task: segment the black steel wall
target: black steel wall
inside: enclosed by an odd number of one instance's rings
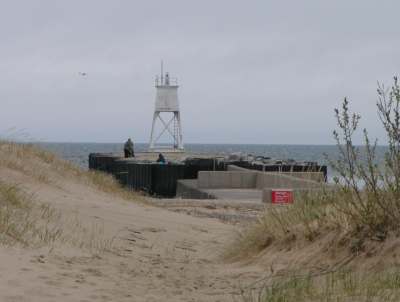
[[[133,190],[138,190],[147,192],[150,194],[161,197],[176,197],[177,180],[182,179],[196,179],[199,171],[208,171],[217,170],[222,171],[226,170],[226,165],[214,159],[189,159],[182,163],[163,164],[155,163],[147,163],[136,161],[132,159],[127,160],[111,154],[95,153],[89,154],[89,169],[99,170],[114,175],[121,184]]]
[[[233,164],[243,168],[261,171],[276,172],[323,172],[327,181],[327,166],[321,166],[314,163],[306,164],[285,164],[263,165],[253,164],[243,161],[229,162],[219,161],[213,158],[198,158],[188,159],[182,163],[173,163],[165,164],[140,162],[133,159],[123,159],[112,154],[96,153],[89,154],[89,169],[97,170],[112,174],[121,184],[133,190],[140,190],[159,197],[174,197],[176,194],[177,184],[177,180],[184,179],[196,179],[199,171],[226,171],[227,164]]]

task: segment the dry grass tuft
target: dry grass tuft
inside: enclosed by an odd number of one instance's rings
[[[89,252],[93,255],[99,255],[107,252],[118,253],[119,246],[116,239],[117,235],[111,236],[106,236],[104,226],[101,222],[95,221],[83,223],[78,217],[74,216],[64,217],[61,222],[63,226],[64,232],[62,237],[60,238],[59,242],[63,247],[65,245],[78,248]]]
[[[76,247],[94,254],[100,254],[106,252],[116,252],[115,238],[104,235],[104,226],[98,222],[91,223],[86,221],[84,225],[78,218],[63,214],[48,205],[36,200],[34,196],[25,192],[20,185],[10,184],[0,181],[0,244],[30,246],[30,247],[47,246],[54,248],[67,246]],[[58,186],[63,180],[68,179],[74,182],[87,185],[106,193],[128,200],[141,201],[140,196],[123,188],[111,175],[96,171],[86,171],[65,160],[61,159],[51,152],[42,149],[32,144],[17,143],[3,140],[0,144],[0,167],[19,172],[40,183]]]
[[[90,171],[84,170],[68,161],[62,159],[51,152],[44,150],[37,146],[32,144],[18,143],[11,141],[3,141],[0,141],[0,167],[6,168],[24,173],[25,175],[29,176],[42,183],[57,185],[57,179],[61,178],[68,178],[80,183],[88,185],[107,193],[111,193],[127,200],[141,201],[141,196],[125,189],[116,181],[114,177],[98,171]]]
[[[328,161],[340,176],[335,178],[335,189],[327,192],[308,193],[293,205],[287,208],[269,208],[266,212],[253,227],[238,236],[237,252],[228,251],[228,256],[232,258],[258,252],[274,241],[287,242],[302,239],[313,241],[323,232],[327,233],[332,230],[338,231],[340,237],[354,237],[346,242],[353,253],[361,250],[365,240],[384,241],[391,234],[400,235],[400,83],[395,77],[393,86],[388,90],[381,85],[378,86],[378,96],[377,109],[379,117],[385,132],[388,144],[383,161],[379,162],[376,153],[377,142],[372,143],[365,128],[363,131],[364,147],[356,146],[353,142],[353,138],[357,130],[361,116],[349,110],[349,101],[345,98],[340,109],[335,109],[335,114],[338,127],[333,133],[338,149],[338,159]]]
[[[25,247],[40,247],[45,246],[53,248],[69,246],[76,247],[94,254],[101,254],[105,252],[115,252],[115,237],[104,236],[104,227],[101,223],[95,222],[88,225],[83,225],[81,221],[76,217],[71,218],[70,216],[63,215],[48,204],[44,204],[25,192],[16,185],[11,185],[0,181],[0,244],[12,246],[13,245],[19,245]]]
[[[332,205],[331,200],[333,195],[340,201],[339,192],[330,191],[325,193],[317,192],[310,192],[302,194],[293,205],[287,206],[269,206],[256,222],[238,233],[234,242],[226,249],[225,258],[232,260],[237,260],[255,255],[271,245],[272,244],[283,244],[287,246],[296,241],[311,242],[318,239],[322,235],[331,231],[342,233],[344,237],[349,231],[350,227],[349,217],[345,215]],[[337,236],[338,240],[342,236]]]
[[[294,242],[309,243],[329,234],[336,236],[321,253],[336,250],[347,250],[352,257],[360,256],[372,242],[382,247],[385,240],[391,237],[395,238],[400,235],[400,84],[395,77],[393,86],[388,90],[382,85],[378,86],[377,112],[385,132],[388,146],[383,161],[378,161],[376,153],[377,141],[371,143],[367,130],[363,129],[364,147],[358,147],[352,141],[357,130],[361,116],[350,112],[348,99],[344,99],[341,109],[335,109],[338,130],[333,133],[338,149],[338,159],[329,162],[339,175],[335,180],[335,190],[306,194],[293,205],[286,207],[270,207],[255,224],[238,235],[236,241],[226,254],[229,259],[238,259],[256,254],[273,244],[279,247],[290,249]],[[400,271],[388,272],[383,270],[377,273],[345,273],[331,272],[324,277],[318,276],[291,276],[287,274],[276,280],[270,281],[258,291],[256,297],[250,297],[252,301],[400,301]]]
[[[298,275],[294,274],[282,277],[277,277],[272,279],[260,289],[243,295],[243,301],[272,302],[279,302],[283,301],[288,302],[325,301],[379,301],[396,302],[400,300],[400,271],[385,271],[377,273],[360,273],[348,271],[337,271],[323,274],[314,274]]]
[[[58,219],[59,215],[47,205],[39,205],[33,202],[33,196],[24,192],[17,186],[0,182],[0,243],[8,245],[19,244],[26,246],[49,244],[53,243],[60,238],[62,232],[60,228],[52,223]]]

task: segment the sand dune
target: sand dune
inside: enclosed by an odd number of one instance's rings
[[[346,246],[338,243],[338,231],[327,229],[314,240],[289,236],[274,242],[251,235],[252,228],[243,236],[237,238],[237,232],[261,213],[264,208],[256,204],[224,201],[207,201],[150,199],[120,188],[112,177],[101,173],[83,171],[48,153],[30,146],[0,142],[0,301],[231,301],[256,301],[262,291],[274,284],[286,286],[285,278],[292,276],[306,280],[310,274],[315,277],[313,289],[323,295],[346,294],[347,280],[362,280],[352,287],[359,290],[361,299],[371,294],[369,283],[379,290],[371,295],[378,298],[389,293],[397,294],[392,285],[398,283],[397,273],[391,274],[390,270],[398,268],[400,263],[398,249],[400,242],[399,236],[392,236],[383,242],[367,241],[363,250],[354,252]],[[343,282],[344,290],[339,286],[334,293],[321,284],[329,285],[332,278]],[[288,293],[297,293],[298,287],[289,288]],[[354,271],[354,275],[343,275],[344,270]],[[251,253],[245,250],[246,244],[251,244]],[[336,279],[335,272],[341,273],[342,279]],[[286,292],[278,292],[276,297],[283,297]],[[352,238],[348,236],[341,238],[352,242]],[[293,228],[302,226],[294,223]],[[241,239],[247,240],[243,246]]]
[[[45,163],[40,166],[40,173],[48,173],[48,179],[44,181],[20,169],[11,169],[9,165],[4,165],[0,170],[0,181],[18,184],[26,192],[34,194],[34,202],[47,203],[61,214],[56,223],[63,228],[63,235],[52,243],[33,247],[24,247],[17,245],[0,247],[0,301],[231,301],[240,297],[241,290],[262,276],[262,270],[255,267],[224,263],[221,254],[226,244],[235,232],[235,226],[216,219],[195,217],[124,199],[116,194],[104,192],[100,189],[82,182],[77,178],[52,170],[51,164]]]

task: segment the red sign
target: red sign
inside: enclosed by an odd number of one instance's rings
[[[271,200],[273,204],[286,204],[293,203],[293,191],[290,189],[273,189],[271,193]]]

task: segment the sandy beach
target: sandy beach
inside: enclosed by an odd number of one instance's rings
[[[225,219],[230,216],[245,215],[256,217],[258,209],[249,209],[239,205],[230,207],[226,204],[217,207],[204,202],[177,200],[168,204],[168,200],[153,200],[138,195],[136,202],[102,190],[97,187],[84,183],[68,171],[58,171],[56,166],[37,160],[15,158],[10,160],[20,161],[26,169],[11,169],[11,163],[0,168],[0,181],[17,185],[25,192],[32,195],[32,202],[47,204],[59,214],[57,221],[50,223],[62,229],[62,236],[48,244],[40,244],[27,247],[18,244],[0,247],[0,301],[229,301],[240,299],[241,291],[263,275],[263,269],[249,265],[227,263],[222,256],[226,246],[239,228],[240,219]],[[46,181],[34,173],[46,174]]]

